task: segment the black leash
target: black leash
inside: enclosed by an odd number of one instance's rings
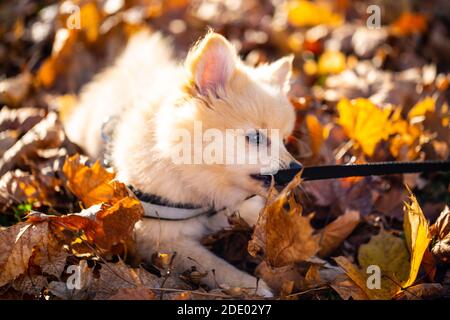
[[[412,162],[381,162],[361,164],[337,165],[329,165],[305,167],[303,169],[290,169],[280,170],[275,176],[275,180],[277,184],[287,184],[302,170],[302,179],[306,181],[343,178],[349,177],[368,176],[375,176],[395,174],[414,173],[420,173],[446,171],[450,171],[450,161],[432,161]]]

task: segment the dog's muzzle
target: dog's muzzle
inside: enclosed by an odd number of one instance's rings
[[[252,174],[251,177],[256,180],[262,181],[266,187],[270,187],[272,180],[272,176],[276,186],[284,186],[288,184],[292,180],[296,174],[302,170],[303,166],[299,163],[295,161],[289,163],[289,168],[280,170],[274,175],[270,175]]]

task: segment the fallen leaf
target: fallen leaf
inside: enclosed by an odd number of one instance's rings
[[[410,12],[403,12],[401,16],[390,25],[391,30],[393,34],[400,36],[407,36],[416,33],[420,33],[424,32],[427,28],[427,20],[424,15]]]
[[[7,79],[0,81],[0,104],[6,104],[11,106],[15,106],[19,105],[29,92],[31,86],[32,80],[32,75],[28,72],[24,72],[15,77]]]
[[[438,240],[433,244],[432,251],[433,255],[443,263],[450,263],[450,210],[448,206],[446,206],[434,224],[430,227],[430,233]]]
[[[404,287],[409,287],[415,282],[422,260],[424,254],[431,240],[428,223],[414,195],[410,191],[410,203],[405,203],[404,227],[405,237],[411,257],[410,268],[410,272],[407,280],[401,285]]]
[[[445,290],[443,286],[439,283],[425,283],[412,286],[408,288],[408,289],[404,291],[396,297],[397,299],[414,300],[437,299],[441,297]]]
[[[95,162],[91,168],[83,164],[79,155],[74,155],[65,162],[63,169],[63,171],[68,181],[68,186],[72,193],[78,197],[83,203],[87,207],[100,203],[111,201],[114,197],[115,193],[115,189],[113,181],[115,174],[102,167],[99,161]]]
[[[343,20],[342,16],[333,12],[328,6],[308,1],[300,0],[296,0],[294,1],[289,1],[287,5],[288,20],[292,25],[301,27],[308,26],[314,26],[322,24],[327,24],[332,26],[336,26],[341,24]]]
[[[319,58],[318,63],[318,74],[337,74],[343,71],[346,67],[346,57],[342,52],[329,50],[324,52]]]
[[[143,287],[137,287],[135,288],[121,288],[114,294],[107,299],[109,300],[155,300],[156,296],[150,289]]]
[[[382,229],[378,235],[372,237],[369,243],[360,246],[358,253],[358,261],[364,271],[370,266],[374,265],[379,267],[381,271],[381,288],[380,290],[385,298],[390,298],[396,294],[401,289],[401,285],[408,279],[408,275],[410,271],[409,253],[404,241]]]
[[[340,290],[346,290],[354,293],[357,297],[361,299],[365,299],[365,298],[361,291],[370,299],[377,300],[384,300],[389,299],[392,297],[389,292],[386,292],[384,288],[378,289],[369,289],[367,285],[367,274],[360,269],[345,257],[339,256],[340,257],[333,258],[336,262],[344,271],[348,277],[360,290],[348,284],[345,279],[340,281],[343,281],[346,288]],[[348,295],[348,293],[345,294]]]
[[[343,99],[338,102],[337,108],[339,112],[339,117],[338,122],[344,129],[347,135],[357,143],[367,155],[372,156],[376,146],[380,141],[387,138],[386,126],[388,125],[390,113],[390,110],[378,108],[375,104],[366,99],[359,99],[351,100]]]
[[[48,223],[43,223],[35,225],[28,223],[19,223],[0,232],[0,287],[15,279],[22,274],[28,269],[29,261],[36,247],[43,246],[48,242]]]
[[[273,196],[274,190],[272,187],[272,193],[257,222],[253,236],[248,246],[250,254],[254,256],[262,252],[269,265],[275,267],[279,267],[306,260],[316,254],[319,249],[318,236],[313,234],[314,230],[310,224],[311,217],[301,216],[302,208],[300,204],[295,202],[292,190],[300,183],[301,178],[298,174],[283,190],[279,195]],[[286,204],[289,204],[289,210],[284,209]]]
[[[360,215],[359,211],[353,210],[348,209],[344,214],[329,224],[321,231],[320,250],[318,254],[321,257],[326,257],[339,247],[342,242],[351,234],[355,227],[359,224],[360,220]]]
[[[348,300],[351,298],[355,300],[369,300],[369,298],[362,289],[355,284],[352,280],[350,280],[348,276],[344,275],[340,275],[340,276],[336,278],[334,282],[330,285],[339,295],[343,300]]]
[[[320,149],[324,141],[324,132],[323,134],[324,129],[323,127],[316,116],[311,114],[307,114],[305,120],[309,135],[310,139],[311,148],[314,155],[318,155],[320,151]]]
[[[37,150],[42,149],[56,147],[60,147],[65,137],[63,131],[61,123],[58,120],[57,113],[51,112],[41,121],[33,127],[14,144],[10,149],[5,152],[0,160],[0,176],[13,168],[22,158],[31,157]]]

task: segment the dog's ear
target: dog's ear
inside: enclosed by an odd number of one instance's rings
[[[294,56],[292,54],[287,56],[283,57],[268,65],[262,66],[264,69],[265,76],[271,84],[279,87],[286,92],[290,90],[290,81],[292,73],[292,69]]]
[[[237,56],[235,48],[222,36],[216,33],[210,32],[190,51],[186,61],[186,66],[191,75],[193,81],[201,94],[207,94],[208,92],[217,93],[218,88],[224,88],[226,84],[230,79],[236,67]]]

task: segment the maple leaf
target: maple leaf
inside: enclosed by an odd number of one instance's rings
[[[111,201],[115,198],[125,196],[125,193],[117,194],[115,193],[119,191],[117,187],[116,181],[114,181],[115,174],[102,167],[99,161],[97,161],[90,167],[83,164],[79,155],[75,155],[69,158],[68,158],[63,167],[63,171],[67,179],[67,185],[71,192],[81,200],[86,207],[105,202]]]
[[[53,216],[37,213],[30,214],[27,221],[34,222],[50,221],[56,233],[64,234],[64,230],[70,230],[76,236],[81,230],[89,243],[109,252],[116,245],[122,243],[127,244],[132,240],[134,224],[143,216],[143,208],[139,201],[129,189],[122,183],[114,180],[114,173],[109,172],[96,162],[91,168],[83,164],[79,155],[75,155],[65,160],[63,171],[66,176],[69,189],[86,205],[91,206],[80,213],[61,216]]]
[[[251,255],[255,256],[262,251],[269,265],[275,267],[279,267],[306,260],[316,254],[319,249],[319,239],[317,235],[313,235],[314,230],[310,224],[311,217],[301,216],[302,208],[300,204],[296,203],[292,191],[301,182],[300,173],[283,189],[279,195],[275,195],[275,189],[273,188],[266,204],[258,220],[252,239],[249,243],[248,248]],[[284,209],[286,204],[289,204],[289,210]]]
[[[386,126],[388,125],[391,111],[387,109],[381,109],[367,99],[360,98],[353,100],[343,99],[339,101],[337,107],[339,114],[338,122],[344,129],[346,134],[357,143],[358,146],[362,148],[363,152],[370,156],[373,155],[376,145],[382,140],[387,138]]]

